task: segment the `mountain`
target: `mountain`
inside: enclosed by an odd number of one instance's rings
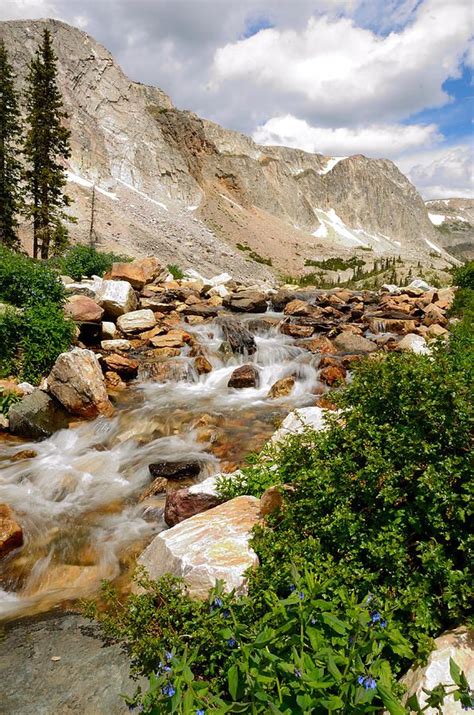
[[[83,31],[55,20],[1,22],[0,33],[7,45],[20,85],[24,83],[27,65],[38,44],[43,27],[49,26],[58,58],[59,79],[72,133],[72,156],[69,167],[70,191],[75,200],[74,212],[80,221],[70,229],[74,240],[89,241],[92,206],[94,202],[93,235],[101,246],[138,255],[154,253],[166,262],[199,268],[203,273],[229,269],[237,278],[270,279],[274,273],[301,274],[305,261],[332,257],[400,255],[408,261],[430,260],[434,268],[445,267],[447,254],[436,246],[440,235],[429,219],[426,206],[414,187],[391,161],[370,159],[360,155],[348,157],[329,157],[284,147],[260,146],[242,134],[225,129],[190,112],[177,109],[164,91],[129,80],[106,49]]]
[[[431,200],[425,202],[427,207],[429,219],[438,231],[437,244],[442,247],[456,257],[461,259],[474,260],[474,199],[458,198]]]

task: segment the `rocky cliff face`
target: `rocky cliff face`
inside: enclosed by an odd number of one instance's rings
[[[92,192],[95,185],[94,235],[100,244],[137,255],[158,253],[162,260],[209,271],[229,269],[238,277],[269,279],[273,272],[300,273],[306,260],[370,250],[372,255],[399,254],[412,261],[430,253],[438,237],[419,194],[392,162],[359,156],[333,158],[282,147],[260,147],[249,138],[173,107],[171,100],[161,90],[128,80],[108,51],[84,32],[56,20],[0,22],[0,34],[5,40],[21,84],[24,80],[26,69],[46,22],[50,29],[58,58],[59,80],[72,132],[72,157],[70,163],[71,192],[75,200],[74,212],[80,220],[71,232],[79,241],[88,239],[91,220]],[[441,250],[439,264],[443,264],[445,256]]]
[[[474,259],[474,199],[456,198],[432,200],[426,202],[429,217],[437,232],[437,245],[441,246],[458,258],[470,260]]]

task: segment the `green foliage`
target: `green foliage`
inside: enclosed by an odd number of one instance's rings
[[[18,158],[21,135],[21,122],[18,101],[14,86],[14,77],[3,40],[0,40],[0,244],[10,247],[17,248],[19,244],[17,233],[17,215],[21,207],[21,165]]]
[[[66,319],[62,310],[51,302],[28,307],[24,314],[24,327],[20,346],[20,376],[29,382],[36,383],[41,377],[49,372],[59,354],[66,351],[70,346],[74,336],[75,327],[73,321]]]
[[[293,483],[294,490],[287,493],[284,513],[273,521],[276,528],[259,528],[253,543],[262,565],[250,578],[254,589],[263,589],[268,582],[283,589],[292,563],[313,563],[319,575],[330,574],[339,585],[350,583],[358,595],[371,591],[394,602],[397,620],[415,644],[463,620],[471,611],[469,549],[473,545],[469,529],[468,503],[473,496],[469,452],[472,406],[470,402],[470,380],[462,368],[464,362],[473,362],[472,339],[469,354],[460,359],[459,354],[469,348],[466,340],[460,350],[455,333],[450,352],[440,345],[433,356],[394,355],[360,364],[351,383],[338,397],[341,413],[328,416],[329,429],[292,438],[282,448],[276,461],[262,461],[252,482],[260,480],[262,489],[268,483],[270,470],[274,483]]]
[[[320,268],[324,270],[328,270],[335,271],[339,270],[344,271],[351,268],[361,268],[365,265],[365,261],[354,256],[349,259],[343,259],[339,257],[335,257],[320,261],[307,259],[305,262],[305,266],[310,266]]]
[[[173,277],[176,280],[184,278],[184,273],[180,267],[174,264],[171,264],[167,266],[169,272]]]
[[[56,272],[46,265],[33,260],[25,255],[13,252],[0,246],[0,302],[4,301],[13,305],[20,307],[47,301],[59,304],[63,301],[65,293],[64,288]]]
[[[16,359],[23,323],[23,317],[19,311],[11,307],[7,307],[4,311],[0,312],[0,378],[7,377],[16,373],[17,367]]]
[[[77,245],[67,250],[64,255],[52,261],[52,265],[57,267],[63,275],[67,275],[75,280],[79,280],[84,276],[90,277],[93,275],[101,276],[106,272],[110,270],[114,262],[126,262],[131,260],[129,257],[116,254],[112,252],[99,252],[93,246]]]
[[[67,182],[65,164],[70,155],[70,130],[63,124],[67,116],[63,109],[61,94],[57,85],[56,57],[52,46],[50,31],[44,28],[42,42],[30,63],[27,81],[26,106],[27,112],[26,119],[28,127],[24,149],[27,164],[25,174],[28,195],[27,214],[33,221],[33,254],[35,258],[39,255],[44,259],[48,258],[52,244],[55,250],[64,246],[64,231],[62,220],[72,220],[65,210],[72,203],[64,191]]]
[[[0,414],[8,415],[9,407],[22,399],[20,396],[13,392],[9,391],[0,391]]]
[[[451,311],[452,315],[460,315],[465,316],[465,320],[470,322],[472,328],[472,322],[474,318],[474,261],[470,261],[462,266],[454,269],[452,272],[453,278],[453,285],[458,286],[458,290],[456,291],[455,298]]]

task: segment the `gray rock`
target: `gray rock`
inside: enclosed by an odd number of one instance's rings
[[[7,626],[5,637],[0,643],[0,671],[2,675],[2,698],[0,712],[11,715],[126,715],[129,711],[120,693],[132,695],[138,683],[130,678],[129,661],[119,644],[107,644],[102,641],[97,625],[75,614],[58,614],[39,619],[29,619]]]
[[[344,331],[337,336],[334,340],[335,347],[337,348],[338,352],[350,354],[369,353],[376,351],[377,347],[373,342],[361,336],[352,333],[348,331]]]
[[[252,334],[243,324],[236,320],[229,318],[223,318],[218,321],[222,329],[225,339],[230,346],[233,352],[243,354],[245,353],[250,355],[256,352],[256,345],[255,340]]]
[[[49,436],[59,429],[67,427],[68,423],[68,418],[67,414],[58,402],[46,393],[40,390],[35,390],[34,392],[26,396],[20,401],[11,406],[8,413],[10,431],[14,434],[33,439],[41,439]]]

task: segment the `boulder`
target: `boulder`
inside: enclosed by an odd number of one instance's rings
[[[32,439],[42,439],[48,437],[56,431],[68,426],[68,416],[59,403],[43,391],[38,389],[26,396],[20,401],[11,405],[8,413],[9,427],[12,434]]]
[[[258,386],[259,376],[258,370],[253,364],[247,364],[237,368],[233,371],[228,382],[228,387],[239,389]]]
[[[369,340],[361,336],[348,331],[345,331],[337,335],[334,340],[334,344],[338,352],[349,354],[368,353],[378,350],[375,344]]]
[[[180,329],[169,330],[165,335],[154,336],[149,340],[154,347],[161,348],[181,348],[187,343],[191,342],[192,339],[190,334]]]
[[[216,494],[216,477],[210,477],[207,480],[186,488],[167,492],[164,516],[166,524],[171,527],[195,515],[206,511],[213,508],[222,503],[222,499]]]
[[[332,354],[336,352],[336,349],[330,339],[324,336],[317,336],[319,337],[314,337],[308,340],[302,340],[297,343],[299,348],[301,347],[313,353],[321,353]]]
[[[218,322],[222,329],[225,338],[234,353],[253,355],[257,350],[255,340],[252,334],[243,324],[236,320],[229,318],[221,318]]]
[[[23,544],[23,534],[21,526],[17,523],[9,506],[5,504],[0,504],[0,559],[7,555],[10,552],[22,546]]]
[[[75,348],[68,352],[60,354],[55,363],[48,378],[48,391],[71,413],[86,418],[94,418],[101,414],[108,416],[112,415],[113,409],[107,394],[104,378],[97,358],[92,351],[79,348]]]
[[[315,406],[297,409],[288,414],[277,431],[272,436],[270,440],[274,444],[280,442],[290,435],[298,434],[302,432],[306,429],[319,430],[324,429],[324,418],[325,412],[321,407]]]
[[[427,338],[432,339],[437,338],[443,336],[447,336],[449,333],[449,331],[438,324],[435,323],[427,328],[426,334]]]
[[[110,340],[105,340],[101,341],[101,348],[106,351],[113,351],[118,350],[128,352],[131,348],[131,344],[129,340],[123,339],[114,339]]]
[[[104,308],[105,313],[108,317],[115,318],[135,310],[138,304],[137,297],[133,288],[127,281],[123,281],[103,280],[97,292],[97,300],[100,306]]]
[[[71,295],[67,300],[64,310],[66,315],[77,322],[100,322],[104,313],[104,309],[97,303],[89,297],[82,295]]]
[[[400,340],[397,345],[397,350],[407,352],[412,352],[416,354],[430,354],[430,350],[426,344],[425,338],[420,335],[409,333]]]
[[[117,322],[117,326],[122,332],[127,334],[132,333],[137,333],[151,329],[156,325],[156,319],[152,310],[148,309],[142,309],[126,313],[118,317]]]
[[[158,382],[165,382],[170,381],[177,382],[190,380],[193,376],[189,362],[182,360],[172,358],[166,361],[147,362],[142,365],[143,372],[151,379]]]
[[[346,370],[341,364],[336,366],[328,366],[323,368],[320,372],[320,380],[330,386],[344,381],[346,374]]]
[[[283,322],[280,327],[280,332],[286,335],[296,338],[307,338],[311,336],[314,332],[314,327],[310,325],[301,325],[287,322]]]
[[[267,306],[267,298],[264,293],[256,290],[245,290],[233,293],[224,298],[224,305],[232,310],[232,311],[254,313],[266,312]]]
[[[175,480],[179,480],[189,478],[194,478],[198,476],[201,470],[201,463],[195,460],[189,461],[163,462],[153,463],[149,465],[149,471],[153,478],[162,478]]]
[[[167,272],[156,258],[150,256],[149,258],[137,259],[131,262],[123,262],[113,263],[110,273],[110,278],[114,280],[121,280],[129,282],[135,290],[142,290],[146,284],[151,282],[158,277],[166,278]]]
[[[436,324],[443,326],[447,325],[448,321],[443,310],[435,304],[429,304],[425,309],[424,313],[423,322],[424,325],[429,326]]]
[[[157,536],[139,557],[138,564],[144,567],[150,578],[156,579],[167,573],[183,578],[193,597],[206,598],[210,589],[214,587],[218,580],[223,580],[226,592],[235,589],[238,593],[244,593],[246,589],[245,571],[258,565],[258,558],[249,545],[252,527],[257,523],[260,504],[259,500],[252,496],[241,496],[189,518]]]
[[[401,680],[402,684],[408,689],[403,701],[415,694],[422,709],[427,705],[428,696],[423,690],[430,690],[440,683],[447,685],[454,685],[450,673],[450,658],[452,658],[459,667],[463,671],[470,686],[474,688],[474,631],[460,627],[453,631],[444,633],[434,641],[434,649],[430,655],[425,666],[409,670]],[[464,711],[460,703],[455,701],[453,696],[448,696],[443,703],[442,715],[461,715]],[[437,715],[439,709],[430,707],[422,711],[427,715]]]
[[[194,365],[196,370],[199,375],[204,374],[208,374],[213,370],[212,365],[209,361],[205,356],[197,356],[194,361]]]
[[[408,319],[394,319],[373,317],[368,320],[370,329],[374,333],[381,333],[379,332],[394,333],[402,335],[415,332],[416,327],[416,321]]]
[[[103,359],[103,363],[106,365],[107,369],[120,375],[121,377],[132,378],[137,376],[139,367],[139,362],[135,360],[116,353],[106,355]]]
[[[268,393],[268,397],[272,399],[276,399],[290,395],[292,391],[296,381],[294,375],[289,376],[285,377],[278,380],[273,384]]]
[[[315,309],[306,302],[298,299],[295,299],[286,304],[284,308],[284,314],[286,315],[298,317],[308,317],[312,315],[312,311]]]
[[[101,336],[102,340],[113,340],[118,338],[119,334],[115,324],[113,322],[103,321],[101,328]]]

